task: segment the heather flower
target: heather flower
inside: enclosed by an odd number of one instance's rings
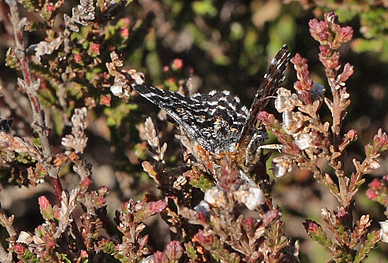
[[[294,161],[287,156],[285,155],[280,157],[275,157],[272,161],[271,165],[271,169],[273,173],[274,176],[279,178],[284,176],[292,170]]]
[[[348,63],[347,62],[344,66],[343,71],[338,77],[338,80],[341,85],[344,85],[344,81],[345,83],[354,72],[353,66]]]
[[[241,203],[243,203],[248,209],[252,211],[254,210],[265,203],[265,200],[264,191],[258,187],[249,185],[248,188],[242,186],[237,190],[233,192],[233,195],[235,199]]]
[[[217,186],[210,189],[205,192],[204,201],[209,204],[215,207],[219,207],[220,208],[225,206],[227,201],[226,196],[225,190],[222,190],[219,186],[218,188]]]
[[[112,85],[110,88],[110,90],[114,96],[121,97],[123,94],[123,85]]]
[[[324,14],[324,21],[319,21],[315,19],[310,20],[309,25],[311,34],[314,39],[320,42],[321,46],[329,45],[332,50],[338,49],[341,45],[343,43],[349,42],[353,36],[353,29],[350,27],[342,27],[336,23],[338,23],[338,18],[333,12]]]
[[[82,59],[82,55],[80,54],[73,54],[74,60],[75,62],[80,64],[83,63]]]
[[[166,252],[165,252],[168,258],[170,263],[178,262],[178,261],[183,255],[183,249],[181,245],[178,241],[171,241],[167,246],[166,248]]]
[[[27,248],[25,247],[26,246],[20,243],[17,243],[14,247],[14,251],[19,255],[24,255],[25,251],[26,253]]]
[[[381,129],[379,129],[378,134],[374,136],[373,143],[373,148],[377,150],[378,152],[382,152],[387,150],[388,148],[388,137],[386,133],[381,131],[383,130]]]
[[[174,71],[179,70],[183,67],[183,63],[182,59],[175,59],[172,64],[172,66],[171,66]]]
[[[297,77],[298,79],[299,80],[294,83],[294,87],[302,101],[306,104],[310,104],[312,103],[311,92],[312,88],[313,90],[314,83],[310,76],[308,69],[307,59],[303,58],[297,53],[291,60],[297,73]]]
[[[383,185],[381,181],[379,179],[375,178],[372,182],[367,185],[372,189],[376,189],[374,190],[381,188],[379,187],[383,187]]]
[[[286,134],[292,135],[296,135],[300,133],[302,128],[304,124],[305,119],[302,113],[300,112],[293,112],[288,110],[283,112],[282,116],[283,120],[283,128]]]
[[[281,113],[287,110],[289,111],[293,110],[296,104],[296,101],[294,95],[292,95],[290,91],[286,89],[282,88],[280,88],[277,90],[277,94],[278,94],[275,100],[275,107],[278,112]]]
[[[380,233],[380,237],[381,241],[386,242],[384,243],[388,243],[388,220],[384,220],[386,221],[379,222],[380,226],[381,226]]]
[[[257,116],[257,118],[258,120],[263,122],[269,119],[270,114],[268,112],[264,111],[260,111]]]
[[[99,55],[100,55],[100,44],[95,43],[91,43],[90,47],[89,48],[88,53],[91,57],[95,57]]]
[[[304,134],[300,134],[296,135],[295,140],[296,145],[297,145],[300,150],[304,150],[310,148],[312,145],[312,139],[310,135],[308,134],[302,133]]]
[[[334,52],[327,46],[320,46],[320,49],[321,53],[319,54],[319,58],[321,62],[326,69],[326,70],[330,69],[334,70],[338,70],[340,65],[339,58],[339,54],[338,52]]]
[[[153,257],[154,263],[169,263],[169,261],[167,257],[163,252],[159,251],[158,251],[154,253]]]
[[[350,130],[349,130],[345,136],[345,138],[351,141],[355,141],[357,138],[357,131],[353,129],[352,129]]]

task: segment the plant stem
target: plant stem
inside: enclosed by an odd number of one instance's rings
[[[16,0],[6,0],[6,2],[10,8],[10,17],[14,32],[15,44],[15,53],[19,61],[20,61],[24,80],[19,80],[19,82],[27,94],[30,102],[33,113],[33,122],[31,126],[38,135],[41,143],[42,154],[43,156],[42,160],[38,160],[47,171],[52,183],[59,205],[62,199],[61,194],[63,190],[61,183],[58,177],[59,167],[57,167],[51,163],[52,157],[52,153],[48,137],[47,129],[44,118],[44,113],[41,108],[37,92],[39,85],[39,81],[35,81],[29,67],[29,60],[25,52],[25,45],[24,45],[22,29],[24,22],[25,21],[20,19]]]

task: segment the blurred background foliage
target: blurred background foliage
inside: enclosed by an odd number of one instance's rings
[[[112,96],[109,88],[113,81],[107,77],[106,63],[110,61],[110,52],[114,51],[124,59],[124,68],[145,72],[147,84],[160,85],[175,91],[189,78],[191,91],[207,92],[214,89],[231,91],[239,96],[245,106],[250,104],[270,60],[283,44],[287,44],[292,54],[299,53],[308,59],[310,71],[315,82],[326,85],[323,68],[318,59],[318,45],[309,34],[308,21],[314,17],[322,18],[324,12],[335,11],[341,23],[352,26],[355,32],[353,41],[340,50],[342,64],[349,62],[354,65],[355,73],[347,83],[352,102],[343,129],[343,133],[352,128],[358,130],[359,140],[351,148],[348,154],[349,175],[352,170],[351,159],[356,158],[361,159],[360,150],[370,141],[379,127],[388,130],[387,104],[388,63],[388,1],[363,1],[255,0],[251,1],[235,0],[204,0],[200,1],[156,0],[119,1],[108,10],[102,9],[109,1],[97,0],[96,19],[86,26],[78,25],[79,32],[71,32],[72,47],[67,51],[64,45],[40,57],[40,64],[34,59],[31,65],[35,75],[41,79],[40,97],[45,109],[51,132],[51,140],[55,154],[64,151],[60,144],[61,137],[70,131],[69,121],[73,108],[86,105],[89,109],[89,144],[87,148],[88,160],[93,163],[93,177],[95,186],[106,185],[110,188],[110,211],[119,208],[122,201],[129,198],[142,199],[145,193],[158,194],[153,182],[142,172],[141,161],[147,159],[143,124],[146,116],[152,116],[161,132],[162,140],[169,144],[168,167],[172,168],[180,164],[180,146],[174,138],[174,126],[160,120],[157,108],[135,94],[127,102]],[[309,172],[296,170],[292,174],[278,180],[274,192],[275,202],[282,207],[289,236],[301,240],[302,262],[326,262],[330,258],[308,238],[301,224],[306,217],[319,221],[319,212],[322,207],[334,208],[338,205],[328,191],[315,184]],[[12,60],[12,55],[6,55],[8,48],[13,46],[13,37],[4,0],[0,0],[0,79],[3,95],[0,99],[1,118],[14,118],[13,131],[20,136],[33,136],[30,126],[31,115],[26,97],[15,82],[20,73],[4,64],[17,68],[17,62]],[[71,8],[78,6],[79,1],[46,1],[22,0],[23,10],[22,14],[31,22],[28,26],[27,43],[31,47],[45,40],[50,42],[63,32],[63,14],[71,14]],[[50,186],[40,186],[39,190],[11,193],[5,185],[18,181],[20,185],[26,175],[22,168],[14,170],[16,166],[1,167],[0,179],[4,188],[0,194],[3,207],[16,217],[15,223],[19,229],[32,230],[40,222],[36,200],[36,196],[50,193]],[[357,197],[356,214],[370,213],[377,227],[377,221],[382,220],[382,209],[366,199],[364,192],[360,191]],[[365,262],[384,262],[388,259],[383,246],[371,254]],[[70,167],[61,170],[65,187],[72,188],[76,183]],[[385,156],[381,161],[382,167],[378,173],[367,178],[367,182],[387,173],[388,161]],[[284,86],[291,89],[296,76],[290,65]],[[162,231],[167,228],[160,223],[153,221],[151,230]],[[156,249],[163,249],[163,239],[153,241]],[[61,2],[61,7],[53,13],[48,6]],[[329,119],[328,112],[322,109],[321,115],[323,119]],[[33,205],[25,205],[28,199]],[[268,111],[274,112],[269,105]]]

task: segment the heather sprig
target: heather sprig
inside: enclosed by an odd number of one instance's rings
[[[350,103],[346,82],[353,73],[353,68],[348,62],[342,67],[339,61],[340,55],[338,48],[352,39],[353,31],[351,27],[342,27],[334,13],[326,13],[323,22],[313,18],[309,23],[311,36],[320,43],[319,58],[324,68],[332,99],[324,96],[325,90],[322,85],[314,83],[308,70],[307,60],[296,54],[291,60],[297,73],[297,82],[293,85],[297,93],[292,93],[284,89],[279,89],[275,105],[276,109],[281,113],[283,121],[282,126],[271,114],[267,117],[259,116],[259,118],[283,145],[283,156],[274,158],[272,165],[275,177],[284,176],[295,163],[300,169],[306,169],[312,172],[315,179],[330,190],[340,204],[337,210],[332,212],[327,209],[321,209],[321,217],[328,231],[332,233],[333,239],[329,238],[324,229],[316,222],[308,220],[303,224],[308,234],[328,251],[336,259],[342,262],[363,258],[365,250],[369,250],[376,246],[378,239],[374,238],[372,242],[363,241],[367,234],[376,236],[376,231],[369,231],[370,224],[369,215],[363,215],[354,225],[352,215],[353,199],[359,188],[365,181],[364,175],[371,173],[379,168],[378,158],[382,152],[387,150],[387,135],[380,128],[372,143],[365,146],[365,159],[361,162],[354,159],[353,163],[356,171],[349,175],[346,174],[344,155],[349,144],[357,140],[357,133],[354,129],[350,130],[342,137],[341,130],[346,113],[346,109]],[[323,105],[323,101],[333,116],[331,122],[322,123],[319,110]],[[333,170],[333,174],[325,173],[317,160],[322,159],[327,159],[329,165]],[[370,189],[369,196],[378,197]]]

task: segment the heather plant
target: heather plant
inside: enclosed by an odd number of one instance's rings
[[[354,19],[358,21],[360,25],[360,31],[362,37],[357,36],[352,42],[351,46],[354,51],[360,53],[367,52],[372,53],[377,56],[380,60],[387,61],[388,57],[387,43],[388,39],[385,33],[388,26],[388,17],[386,12],[388,5],[385,1],[365,1],[361,2],[356,0],[339,1],[303,0],[288,0],[284,2],[299,2],[304,9],[314,9],[315,14],[321,14],[329,11],[334,10],[343,22]]]
[[[38,203],[41,221],[30,230],[16,228],[17,220],[0,206],[0,223],[3,228],[0,250],[0,262],[303,262],[301,254],[306,253],[298,240],[293,240],[287,232],[288,218],[284,216],[282,203],[277,203],[273,195],[275,186],[291,176],[306,171],[337,200],[337,209],[331,209],[322,204],[320,218],[304,218],[305,239],[309,237],[326,251],[331,262],[360,262],[366,259],[372,249],[387,241],[388,221],[381,221],[379,229],[372,228],[372,215],[354,213],[358,194],[362,194],[367,177],[380,167],[379,157],[388,147],[388,135],[380,128],[371,142],[364,147],[364,159],[352,159],[353,169],[349,168],[346,153],[358,138],[356,129],[343,129],[352,89],[347,83],[355,71],[352,65],[340,61],[340,53],[353,36],[353,28],[339,25],[337,16],[331,12],[324,15],[322,20],[311,19],[309,23],[310,34],[319,44],[319,57],[326,79],[323,85],[314,82],[305,58],[297,53],[290,60],[295,70],[297,79],[292,88],[279,88],[274,103],[278,114],[261,111],[256,118],[277,140],[273,159],[265,148],[261,153],[258,172],[252,172],[257,186],[244,188],[239,168],[229,159],[215,160],[209,152],[195,147],[184,128],[167,124],[165,113],[161,112],[157,116],[142,107],[151,107],[133,91],[132,85],[163,79],[163,88],[190,96],[196,91],[193,69],[185,70],[185,60],[175,58],[165,68],[158,67],[157,37],[163,36],[165,47],[171,45],[176,49],[183,48],[173,44],[175,29],[164,14],[155,12],[155,17],[146,16],[167,3],[157,1],[134,3],[127,1],[102,1],[82,0],[66,12],[65,1],[19,1],[22,6],[40,18],[20,18],[20,7],[15,0],[5,0],[10,15],[5,24],[14,37],[14,45],[7,50],[6,65],[22,73],[17,83],[10,81],[2,90],[5,104],[0,109],[10,108],[11,115],[0,120],[1,192],[0,205],[14,197],[11,190],[18,186],[29,191],[50,184],[46,191],[30,201]],[[231,62],[217,38],[217,29],[212,30],[214,39],[205,40],[204,29],[217,12],[216,5],[206,1],[197,1],[192,5],[198,25],[185,24],[186,29],[196,36],[194,44],[209,53],[215,64],[227,65]],[[112,149],[115,174],[96,172],[99,166],[88,151],[93,145],[93,133],[97,133],[110,142],[111,149],[96,148],[100,157]],[[370,180],[365,196],[387,208],[387,175],[381,179]],[[44,30],[44,39],[35,44],[27,43],[26,32],[38,33]],[[170,2],[171,16],[177,16],[185,8],[177,2]],[[99,175],[115,177],[116,183],[98,183]],[[236,21],[230,41],[236,40],[241,32]],[[252,48],[247,41],[241,54],[248,55]],[[148,71],[140,74],[142,61],[147,61]],[[59,27],[54,24],[60,13],[64,17]],[[248,67],[246,57],[240,61],[240,67]],[[330,117],[321,117],[326,107]],[[256,63],[250,70],[254,73],[258,71]],[[254,207],[247,199],[256,198]],[[167,227],[157,227],[162,220]],[[150,26],[154,18],[159,25]],[[226,21],[229,15],[221,12]]]

